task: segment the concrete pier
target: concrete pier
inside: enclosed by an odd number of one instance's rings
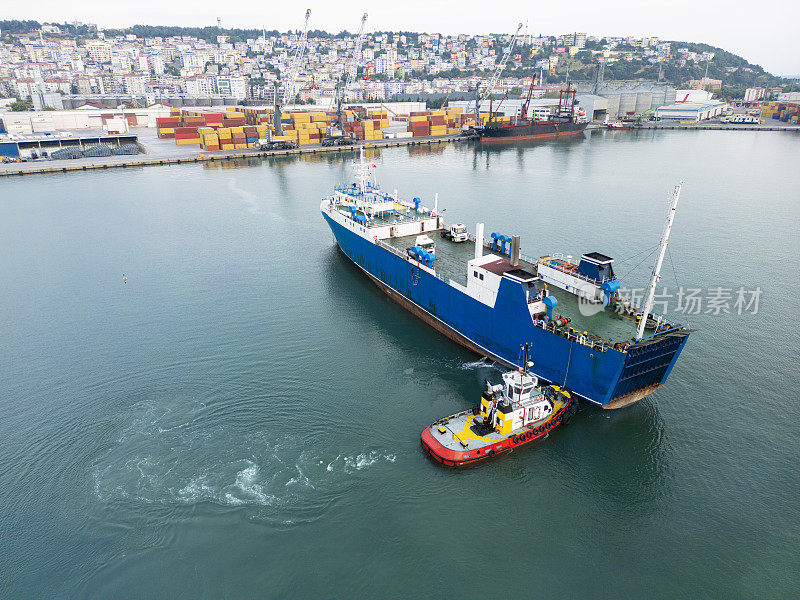
[[[325,147],[318,145],[304,146],[289,150],[262,151],[253,149],[232,151],[200,153],[196,155],[176,157],[155,157],[145,154],[130,156],[118,156],[104,157],[101,162],[86,162],[93,159],[77,159],[73,161],[46,161],[0,165],[0,177],[5,177],[38,174],[75,172],[116,168],[171,165],[180,164],[209,162],[237,158],[259,157],[350,152],[360,147],[375,148],[453,143],[471,140],[470,137],[458,135],[432,137],[397,139],[391,139],[358,143],[351,146]]]

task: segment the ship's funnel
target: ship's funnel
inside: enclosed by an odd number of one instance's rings
[[[515,267],[519,265],[520,249],[520,235],[514,235],[511,239],[510,260],[510,264]]]
[[[480,223],[476,223],[475,244],[475,259],[478,259],[482,257],[482,253],[484,240],[484,224],[479,222]]]

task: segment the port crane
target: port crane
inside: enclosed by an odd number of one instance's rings
[[[480,92],[480,83],[476,87],[476,120],[479,125],[480,122],[480,106],[481,102],[491,95],[494,91],[498,83],[502,73],[513,51],[520,33],[523,27],[523,23],[519,23],[509,45],[506,49],[491,79],[485,87],[483,93]]]
[[[307,43],[308,22],[311,14],[311,9],[306,10],[303,32],[300,38],[287,76],[283,81],[283,90],[280,89],[281,81],[276,79],[274,83],[273,131],[275,136],[282,136],[281,115],[281,106],[292,101],[294,94],[296,84],[296,80],[302,63],[302,59]]]
[[[293,100],[296,87],[296,80],[302,65],[302,60],[307,44],[308,24],[311,14],[311,9],[306,10],[304,24],[302,34],[298,41],[288,74],[284,83],[283,98],[283,104],[289,103]]]
[[[362,16],[359,30],[354,44],[352,60],[348,67],[346,83],[345,84],[345,92],[347,92],[353,85],[357,72],[358,57],[361,51],[365,35],[365,27],[368,16],[365,12]]]
[[[336,104],[339,127],[343,127],[342,116],[342,103],[345,95],[352,87],[357,73],[358,59],[364,40],[366,23],[369,15],[365,12],[362,16],[359,30],[354,43],[353,53],[350,62],[347,67],[346,74],[346,79],[344,85],[339,81],[336,86]]]

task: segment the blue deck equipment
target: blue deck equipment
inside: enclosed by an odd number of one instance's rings
[[[552,320],[553,316],[553,308],[558,307],[558,301],[556,297],[552,296],[546,296],[542,300],[546,308],[546,312],[548,320]]]
[[[609,280],[611,281],[606,281],[601,285],[604,295],[603,305],[608,306],[610,302],[610,298],[619,290],[620,286],[619,282],[616,280]]]

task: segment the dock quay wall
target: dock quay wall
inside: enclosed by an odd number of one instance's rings
[[[470,140],[471,138],[457,135],[423,139],[415,138],[372,141],[367,144],[357,144],[352,146],[332,147],[315,146],[284,150],[263,151],[251,149],[245,150],[208,153],[195,156],[170,158],[149,158],[145,155],[115,157],[119,159],[100,163],[87,163],[81,162],[70,164],[59,160],[57,165],[50,162],[30,168],[14,168],[0,169],[0,177],[19,176],[37,174],[75,172],[106,169],[211,162],[237,158],[242,158],[333,153],[352,153],[361,147],[374,148],[423,145],[434,145],[444,143],[456,143]]]

